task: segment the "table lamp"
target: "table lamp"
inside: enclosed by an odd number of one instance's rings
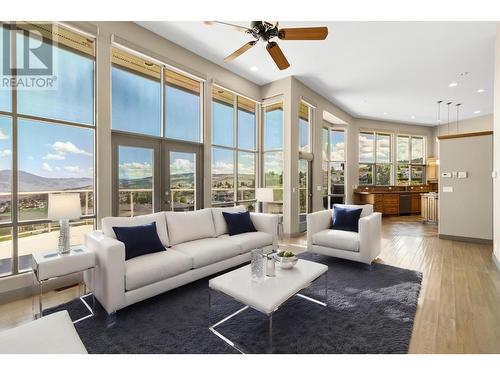
[[[49,194],[48,199],[48,220],[59,220],[60,224],[60,230],[58,246],[58,250],[60,254],[65,254],[70,252],[70,229],[69,220],[74,219],[79,219],[81,215],[80,195],[77,193],[59,193],[55,194]]]

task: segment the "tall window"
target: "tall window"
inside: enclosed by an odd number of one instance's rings
[[[249,210],[255,210],[256,162],[257,153],[256,134],[256,103],[249,99],[234,94],[215,85],[212,94],[212,205],[226,206],[236,204],[245,204]]]
[[[112,52],[112,129],[116,130],[150,136],[164,137],[175,140],[202,143],[201,94],[202,83],[198,81],[155,63],[116,48]],[[161,84],[163,76],[164,85]],[[161,117],[164,111],[164,119]]]
[[[267,203],[267,208],[270,213],[283,213],[283,169],[284,165],[283,152],[283,103],[277,103],[264,107],[263,136],[263,187],[273,188],[274,192],[274,203]]]
[[[310,107],[306,104],[304,102],[300,102],[299,107],[299,151],[304,152],[311,152],[310,139]]]
[[[26,54],[22,57],[20,52],[30,47],[39,46],[52,56],[53,74],[56,78],[54,86],[43,89],[19,89],[14,91],[4,87],[0,90],[0,276],[19,273],[31,269],[31,253],[35,251],[57,249],[59,225],[48,220],[48,197],[50,193],[75,192],[80,194],[82,217],[72,222],[72,245],[83,243],[83,235],[94,228],[94,187],[95,183],[94,160],[95,121],[94,94],[95,64],[94,40],[59,26],[48,23],[19,23],[15,26],[7,24],[0,26],[2,43],[6,40],[13,43],[1,51],[15,48],[18,53],[11,57],[11,63],[21,71],[25,63]],[[13,77],[17,80],[26,77],[20,74]],[[9,38],[9,33],[15,33],[15,38]],[[18,137],[13,137],[15,129]]]
[[[425,144],[424,137],[420,136],[415,136],[397,135],[397,185],[414,185],[423,184],[425,181]]]
[[[391,142],[392,134],[373,132],[360,132],[359,137],[359,185],[391,185],[392,163]]]
[[[345,131],[341,129],[336,129],[329,127],[323,127],[322,132],[323,186],[323,203],[325,208],[330,208],[335,203],[344,203],[345,195],[345,149],[346,145],[345,140]]]

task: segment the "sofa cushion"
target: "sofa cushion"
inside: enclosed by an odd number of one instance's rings
[[[87,351],[80,338],[72,322],[67,310],[63,310],[43,317],[11,329],[0,332],[0,354],[86,354]]]
[[[136,257],[166,250],[158,236],[155,222],[148,224],[130,227],[112,227],[118,240],[124,243],[125,247],[125,261]]]
[[[334,208],[337,207],[353,209],[357,209],[362,208],[361,217],[364,217],[369,215],[373,213],[373,205],[371,204],[360,205],[344,204],[334,204],[333,206]]]
[[[344,231],[329,229],[315,233],[312,237],[312,241],[313,245],[317,245],[336,249],[357,252],[359,252],[359,234],[355,232]]]
[[[127,291],[136,289],[180,274],[189,271],[192,267],[192,259],[184,254],[170,248],[169,250],[145,255],[125,261],[125,287]]]
[[[116,239],[116,235],[112,227],[126,227],[142,225],[151,223],[156,221],[156,228],[160,239],[163,245],[166,247],[170,246],[165,217],[165,212],[159,212],[152,214],[144,215],[133,217],[107,217],[102,219],[102,230],[105,235]]]
[[[219,207],[211,208],[212,213],[215,227],[216,236],[220,236],[224,234],[228,233],[228,229],[227,224],[223,216],[222,212],[243,212],[247,211],[246,207],[243,205],[232,207]]]
[[[211,209],[204,209],[190,212],[165,212],[169,238],[171,246],[185,242],[192,241],[205,238],[216,237],[214,224]]]
[[[234,242],[240,246],[242,250],[242,253],[244,253],[254,249],[268,246],[273,245],[273,238],[271,234],[264,232],[249,232],[231,236],[227,234],[221,236],[218,238],[223,238]]]
[[[244,233],[253,232],[257,232],[250,217],[250,213],[247,211],[243,212],[239,212],[235,213],[223,212],[224,220],[225,218],[228,228],[228,235],[232,236]]]
[[[235,242],[220,238],[206,238],[204,239],[196,240],[179,244],[172,248],[192,258],[193,262],[193,268],[198,268],[237,256],[243,252],[240,246]]]

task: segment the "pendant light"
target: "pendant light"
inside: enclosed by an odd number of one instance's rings
[[[459,134],[459,108],[461,105],[461,103],[457,103],[456,106],[456,133]]]
[[[443,100],[440,100],[438,101],[437,102],[438,109],[437,114],[437,123],[439,124],[441,123],[440,114],[440,108],[442,101]]]
[[[448,102],[447,105],[447,132],[449,136],[450,132],[449,125],[450,121],[450,106],[452,103],[453,102]]]

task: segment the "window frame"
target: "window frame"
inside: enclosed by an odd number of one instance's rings
[[[358,184],[361,186],[392,186],[394,182],[394,158],[395,156],[393,142],[394,144],[394,133],[382,130],[360,130],[358,136]],[[373,162],[362,162],[360,159],[360,145],[359,141],[362,134],[369,134],[373,136]],[[389,162],[378,162],[377,152],[378,144],[378,135],[385,136],[389,136]],[[377,184],[377,166],[390,166],[390,180],[388,184]],[[362,165],[368,167],[372,170],[372,184],[361,184],[359,180],[359,171]]]
[[[266,172],[265,164],[266,156],[270,154],[281,154],[281,160],[283,167],[283,179],[285,170],[284,157],[284,147],[285,149],[284,141],[285,135],[284,133],[285,129],[284,120],[285,122],[284,109],[284,99],[266,102],[261,105],[261,137],[260,141],[261,149],[260,153],[261,157],[260,166],[260,179],[261,183],[257,186],[267,188],[272,188],[275,194],[275,190],[281,190],[281,195],[283,198],[284,190],[284,181],[282,181],[281,186],[270,186],[266,185],[265,170]],[[281,148],[272,147],[268,149],[265,148],[266,142],[266,111],[268,107],[278,106],[282,112],[281,131],[282,138],[281,140]],[[283,211],[283,200],[276,200],[273,202],[267,202],[281,206],[281,211]]]
[[[324,191],[325,187],[322,182],[322,198],[326,199],[328,207],[332,207],[333,198],[341,198],[345,202],[346,192],[346,181],[347,159],[347,147],[348,143],[347,139],[348,135],[346,127],[339,126],[323,120],[322,129],[322,173],[326,172],[323,168],[326,162],[326,166],[327,180],[326,195]],[[335,160],[331,158],[332,144],[332,133],[339,132],[343,133],[344,141],[344,156],[343,160]],[[340,163],[343,167],[343,184],[332,184],[332,164],[336,163]],[[323,140],[324,130],[327,130],[328,137],[326,153],[326,160],[323,156],[323,148],[324,144]],[[332,186],[342,186],[345,191],[342,193],[332,193]]]
[[[92,193],[93,207],[92,214],[82,215],[78,221],[91,222],[94,230],[97,226],[97,203],[98,199],[97,184],[98,180],[97,169],[97,129],[98,125],[97,116],[97,70],[96,47],[97,37],[91,37],[87,34],[78,32],[56,23],[46,22],[57,30],[59,37],[52,39],[53,48],[58,48],[68,50],[78,55],[89,58],[93,61],[92,94],[92,123],[81,123],[77,122],[21,113],[18,107],[18,94],[16,89],[10,90],[11,100],[11,106],[10,111],[0,111],[0,116],[6,117],[11,120],[12,147],[11,166],[11,184],[10,188],[11,210],[10,221],[0,222],[0,228],[10,228],[12,245],[11,252],[11,271],[0,275],[0,279],[6,277],[32,272],[31,267],[20,269],[19,253],[20,241],[23,237],[19,236],[20,228],[32,225],[50,225],[54,221],[47,219],[36,219],[20,220],[20,214],[19,199],[20,195],[19,186],[19,124],[23,120],[45,123],[56,126],[66,126],[86,129],[92,132],[93,147],[92,152],[93,159],[92,164],[93,169],[92,180]],[[24,26],[14,23],[0,22],[0,26],[10,34],[11,52],[16,50],[17,44],[16,36],[12,35],[10,29],[22,30]],[[32,26],[38,27],[44,40],[51,40],[54,30],[42,28],[42,23],[31,23]],[[12,64],[16,67],[16,53],[11,53]],[[84,44],[88,44],[89,51],[85,52]],[[71,36],[76,37],[71,40]]]
[[[395,161],[395,175],[394,179],[395,185],[400,186],[413,186],[427,183],[426,182],[426,174],[427,152],[427,137],[423,135],[401,133],[396,135],[395,140],[395,147],[397,151],[398,145],[398,139],[401,137],[407,137],[409,142],[409,146],[408,153],[409,158],[408,163],[400,162],[396,150]],[[413,163],[412,160],[412,142],[413,138],[422,140],[422,163]],[[398,175],[398,168],[401,164],[401,166],[408,165],[408,184],[399,184]],[[412,171],[413,167],[421,167],[423,171],[422,176],[422,181],[417,184],[413,184],[412,177]]]
[[[259,185],[259,156],[260,144],[258,141],[260,120],[259,115],[261,108],[261,104],[257,101],[237,93],[217,84],[212,84],[212,95],[211,104],[213,109],[214,98],[213,93],[216,90],[222,90],[226,91],[232,95],[233,125],[233,146],[221,145],[214,142],[214,119],[212,110],[212,124],[210,145],[210,149],[212,161],[210,167],[210,198],[211,206],[216,207],[224,207],[242,205],[253,205],[256,211],[256,199],[239,199],[238,193],[244,191],[239,188],[239,152],[252,154],[254,157],[254,194]],[[223,202],[214,201],[212,192],[213,186],[213,149],[218,149],[231,151],[233,155],[233,199],[229,201]],[[255,149],[251,149],[240,147],[239,142],[239,99],[254,102],[254,139]]]

